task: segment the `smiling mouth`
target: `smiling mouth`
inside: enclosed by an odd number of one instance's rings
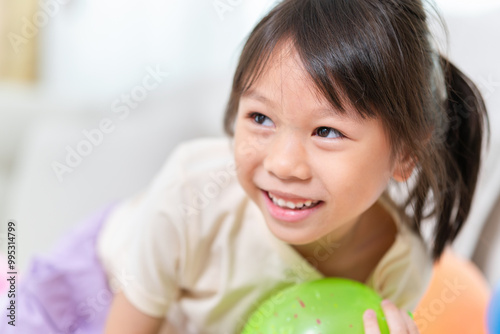
[[[317,200],[319,201],[308,200],[298,201],[291,201],[284,199],[281,198],[275,195],[274,195],[267,191],[265,191],[265,192],[267,196],[275,205],[284,209],[299,210],[305,210],[313,208],[320,204],[320,203],[324,201]]]

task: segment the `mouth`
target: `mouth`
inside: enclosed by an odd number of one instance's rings
[[[296,222],[304,219],[308,217],[318,210],[324,203],[325,201],[299,198],[282,198],[277,195],[265,190],[261,190],[267,209],[271,216],[278,220],[290,222]]]
[[[277,206],[285,209],[298,210],[304,210],[312,208],[323,202],[319,200],[305,199],[290,199],[282,198],[269,192],[270,191],[265,191],[266,194],[271,201]]]

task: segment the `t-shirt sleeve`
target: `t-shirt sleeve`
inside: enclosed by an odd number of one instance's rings
[[[181,259],[184,247],[182,227],[183,219],[178,208],[180,186],[182,182],[182,168],[176,165],[177,159],[173,157],[154,180],[133,217],[134,221],[132,225],[136,230],[133,235],[127,256],[124,262],[124,269],[128,278],[127,284],[121,288],[128,300],[139,310],[148,315],[155,317],[165,317],[171,305],[178,297],[180,289],[180,281]]]
[[[144,224],[138,227],[137,236],[133,242],[125,266],[126,273],[130,283],[122,289],[131,303],[144,313],[154,317],[161,317],[165,316],[171,304],[177,299],[179,288],[178,280],[179,274],[179,256],[180,245],[179,236],[168,215],[162,212],[154,212],[137,216],[145,219]]]
[[[398,307],[406,310],[413,311],[425,292],[429,284],[432,270],[432,261],[421,239],[407,228],[403,227],[402,232],[398,235],[394,244],[390,250],[381,260],[368,280],[367,285],[371,287],[380,294],[383,298],[387,298],[394,302]]]

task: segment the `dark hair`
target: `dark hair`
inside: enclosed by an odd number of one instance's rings
[[[233,128],[240,97],[261,75],[274,49],[284,42],[291,43],[320,93],[340,112],[346,112],[346,101],[354,106],[361,117],[379,117],[383,123],[395,154],[410,152],[410,159],[416,165],[414,183],[403,206],[410,218],[411,228],[420,233],[422,219],[434,217],[436,222],[432,244],[432,255],[437,261],[447,243],[455,239],[469,213],[479,171],[484,128],[488,123],[485,105],[475,85],[445,57],[439,55],[431,41],[426,12],[420,0],[284,0],[259,22],[250,35],[244,47],[236,70],[224,120],[225,131],[230,136],[234,135]]]

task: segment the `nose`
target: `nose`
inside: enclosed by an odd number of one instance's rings
[[[310,178],[312,173],[308,161],[307,152],[303,144],[298,139],[291,135],[284,134],[282,135],[277,135],[269,145],[268,147],[267,154],[263,162],[264,169],[278,178],[285,180],[295,179],[302,180],[306,180]]]

